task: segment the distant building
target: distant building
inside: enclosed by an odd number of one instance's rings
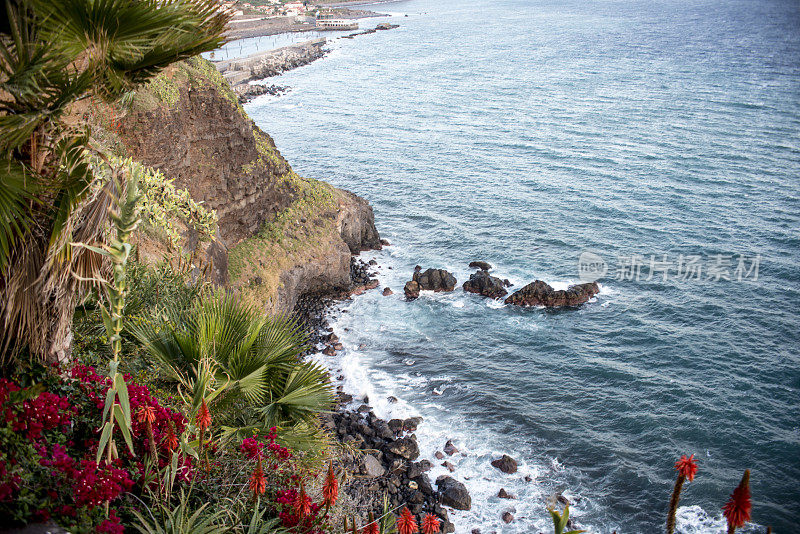
[[[294,14],[299,14],[305,12],[306,8],[302,2],[289,2],[285,4],[284,3],[284,7],[287,11],[287,15],[290,12],[294,12]]]

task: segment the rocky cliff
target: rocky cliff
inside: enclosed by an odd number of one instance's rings
[[[308,292],[323,292],[349,288],[349,256],[363,249],[381,247],[371,208],[364,199],[325,183],[299,177],[279,152],[270,136],[259,129],[243,110],[230,86],[210,63],[198,57],[173,66],[136,94],[121,127],[120,135],[127,154],[149,166],[159,169],[179,187],[187,189],[193,198],[216,210],[219,218],[218,238],[203,250],[214,266],[213,280],[240,292],[246,299],[268,311],[290,310],[298,297]],[[154,257],[167,253],[153,244],[143,243],[145,256]]]

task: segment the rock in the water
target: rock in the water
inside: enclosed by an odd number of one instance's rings
[[[436,451],[434,454],[434,456],[435,458],[440,460],[444,458],[444,454],[440,451]]]
[[[442,504],[460,510],[471,510],[471,498],[465,486],[460,482],[449,476],[442,476],[435,481],[438,489],[441,494]]]
[[[445,292],[453,291],[457,282],[456,278],[450,273],[443,269],[434,269],[430,268],[423,272],[419,266],[417,266],[412,277],[412,281],[417,283],[420,290],[431,290],[437,292]]]
[[[411,417],[403,421],[403,430],[410,432],[414,432],[422,421],[422,417]]]
[[[386,471],[381,462],[371,455],[364,455],[362,462],[362,470],[365,475],[370,478],[380,477],[384,475]]]
[[[389,287],[385,287],[382,294],[384,295],[382,296],[389,296],[393,294],[393,292]]]
[[[502,519],[506,524],[511,523],[514,519],[514,517],[512,513],[508,511],[505,511],[502,515]]]
[[[517,463],[514,459],[507,455],[504,455],[500,458],[492,461],[491,464],[494,467],[505,473],[510,474],[514,474],[517,470]]]
[[[555,290],[548,284],[539,279],[525,286],[505,299],[504,303],[522,306],[536,306],[555,307],[578,306],[586,302],[600,291],[597,282],[586,283],[572,286],[565,290]]]
[[[446,454],[450,456],[451,456],[459,452],[458,450],[453,444],[451,440],[447,440],[447,441],[443,449]]]
[[[409,460],[415,460],[419,455],[419,448],[415,440],[409,437],[405,437],[397,440],[390,445],[388,450],[396,455]]]
[[[405,296],[407,300],[413,300],[419,297],[420,293],[420,286],[418,282],[413,280],[405,283],[404,290]]]
[[[442,466],[448,469],[448,471],[453,472],[456,470],[455,466],[451,463],[448,461],[446,461],[442,463]]]
[[[492,270],[492,266],[487,262],[483,261],[473,261],[469,263],[469,267],[471,268],[475,268],[480,269],[486,271]]]
[[[487,271],[481,270],[471,275],[468,281],[463,284],[463,289],[468,292],[479,294],[488,297],[497,299],[501,298],[507,294],[503,281],[496,277],[489,275]]]
[[[497,495],[499,498],[508,499],[517,499],[514,495],[507,493],[505,489],[501,488]]]

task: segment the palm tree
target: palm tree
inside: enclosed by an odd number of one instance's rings
[[[160,320],[138,324],[131,331],[159,366],[186,391],[191,403],[190,411],[195,413],[203,400],[213,401],[212,410],[228,437],[249,435],[276,427],[283,429],[282,435],[291,446],[303,448],[317,443],[317,415],[331,407],[333,400],[333,391],[325,370],[317,364],[300,360],[307,343],[305,334],[294,321],[284,316],[265,317],[255,308],[238,303],[233,296],[206,295],[187,310],[167,309]]]
[[[89,248],[73,247],[73,243],[102,244],[111,194],[117,180],[100,178],[91,165],[91,157],[104,159],[103,151],[93,142],[89,126],[71,119],[79,102],[92,97],[115,103],[172,63],[221,46],[229,15],[218,10],[217,0],[5,0],[0,25],[0,238],[0,354],[3,362],[26,347],[34,357],[51,361],[66,357],[70,346],[72,313],[80,295],[104,273],[104,260]]]

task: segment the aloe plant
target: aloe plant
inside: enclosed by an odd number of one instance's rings
[[[569,520],[569,505],[565,505],[563,514],[559,514],[559,512],[553,509],[548,510],[553,520],[554,526],[554,534],[579,534],[585,532],[584,530],[571,530],[566,532],[563,530],[567,527]]]
[[[108,215],[116,228],[116,235],[107,246],[97,247],[83,243],[73,243],[74,247],[85,248],[109,260],[112,266],[112,276],[110,280],[94,279],[103,287],[107,306],[100,303],[102,317],[112,354],[108,375],[110,386],[107,392],[103,414],[103,425],[96,460],[97,464],[105,453],[107,462],[111,461],[115,453],[113,434],[116,422],[132,455],[133,453],[131,430],[132,426],[128,393],[124,378],[119,369],[125,301],[127,293],[126,266],[131,250],[130,237],[137,227],[139,222],[138,204],[141,197],[138,186],[138,176],[136,172],[129,173],[124,196],[121,195],[122,183],[113,171],[111,179],[115,182],[117,194],[112,197]]]

